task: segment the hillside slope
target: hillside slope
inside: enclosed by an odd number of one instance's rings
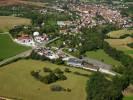
[[[19,4],[30,5],[40,7],[44,7],[46,3],[38,2],[40,1],[36,2],[33,0],[34,1],[30,0],[0,0],[0,6],[4,6],[15,5],[21,5]]]

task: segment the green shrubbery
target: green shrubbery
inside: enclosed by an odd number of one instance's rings
[[[89,75],[88,74],[84,74],[79,72],[73,72],[73,74],[82,76],[89,77]]]
[[[133,43],[129,43],[129,44],[126,45],[130,47],[133,48]]]
[[[52,91],[62,91],[71,92],[71,89],[70,88],[66,88],[66,89],[62,87],[59,85],[53,85],[50,87]]]
[[[43,69],[44,72],[51,72],[53,71],[49,68],[45,67]]]
[[[64,88],[59,85],[53,85],[50,87],[52,91],[64,91]]]
[[[65,72],[70,73],[71,72],[69,68],[65,68],[64,71]]]
[[[40,71],[32,71],[31,74],[32,76],[36,78],[36,79],[41,81],[42,82],[46,84],[49,84],[55,82],[59,80],[65,80],[68,78],[64,75],[63,71],[62,71],[58,68],[54,69],[56,70],[52,70],[50,69],[45,67],[43,70],[44,72],[48,72],[48,75],[44,76],[42,76],[38,73],[40,73]]]

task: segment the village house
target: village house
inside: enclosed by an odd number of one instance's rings
[[[28,46],[35,46],[35,44],[32,38],[32,37],[27,34],[21,34],[21,35],[17,37],[14,41],[20,44]]]
[[[49,40],[48,36],[46,34],[40,35],[40,33],[38,32],[34,32],[33,35],[35,42],[41,43],[45,42]]]
[[[66,26],[69,26],[73,23],[70,21],[57,21],[57,25],[61,26],[59,27],[62,28]]]

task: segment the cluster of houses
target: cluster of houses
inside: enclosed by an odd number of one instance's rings
[[[60,58],[64,61],[65,61],[67,65],[72,66],[79,67],[83,67],[83,61],[73,57],[70,57],[62,52],[62,51],[58,49],[58,50],[54,52],[49,48],[45,48],[47,47],[43,48],[45,47],[39,47],[35,49],[35,52],[39,54],[38,55],[47,57],[48,58],[51,60],[55,60],[59,58]]]
[[[99,24],[110,23],[116,24],[116,22],[119,26],[124,27],[129,27],[133,25],[133,24],[129,19],[131,18],[127,17],[123,17],[120,13],[120,11],[115,9],[115,8],[112,7],[112,8],[105,5],[95,4],[70,4],[69,7],[72,11],[76,11],[77,13],[81,18],[78,22],[77,20],[77,23],[79,28],[84,27],[91,27],[95,26]],[[100,17],[97,21],[98,16],[100,16]]]
[[[60,57],[58,55],[48,48],[39,47],[35,49],[35,52],[39,54],[38,55],[47,57],[48,58],[51,60],[58,59]]]
[[[21,34],[17,36],[18,37],[14,39],[14,41],[20,44],[27,46],[31,46],[32,47],[36,46],[36,43],[43,43],[48,41],[49,39],[47,35],[46,34],[40,35],[40,33],[38,32],[34,32],[33,35],[24,34],[24,33]]]
[[[55,60],[59,58],[60,58],[64,61],[68,61],[71,57],[70,57],[62,52],[63,51],[55,47],[50,48],[48,47],[38,47],[33,50],[38,54],[38,55],[47,57],[47,58],[51,60]],[[53,52],[53,50],[54,50],[54,51]]]
[[[65,52],[61,52],[63,51],[57,48],[53,48],[55,49],[57,49],[53,52],[51,48],[37,47],[37,49],[36,47],[34,51],[38,54],[38,55],[47,57],[47,58],[51,60],[55,60],[61,58],[63,62],[64,60],[68,66],[70,66],[82,68],[91,70],[96,71],[98,70],[97,64],[96,66],[92,64],[87,62],[87,61],[73,57],[64,53]]]
[[[77,29],[75,21],[57,21],[57,24],[60,28],[60,33],[65,33],[63,34],[72,33],[77,33],[78,31],[78,29]]]
[[[103,4],[89,4],[81,3],[79,4],[71,3],[66,6],[70,9],[70,11],[77,13],[75,14],[79,16],[79,19],[75,19],[74,21],[57,21],[57,25],[60,26],[60,33],[66,34],[71,33],[79,33],[81,28],[84,27],[91,27],[99,25],[102,25],[107,23],[111,23],[116,24],[120,27],[124,27],[124,28],[133,26],[133,22],[130,19],[132,18],[126,17],[121,15],[121,12],[114,7]]]

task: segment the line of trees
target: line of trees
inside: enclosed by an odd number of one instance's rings
[[[130,47],[133,48],[133,42],[126,45]]]
[[[106,53],[113,58],[119,61],[120,61],[123,66],[124,67],[120,66],[119,69],[115,70],[116,71],[123,75],[123,76],[127,76],[128,80],[129,78],[130,83],[132,83],[133,85],[133,72],[132,74],[133,70],[133,58],[125,54],[124,53],[124,52],[116,50],[116,49],[111,47],[107,42],[104,42],[104,47],[103,48]]]

